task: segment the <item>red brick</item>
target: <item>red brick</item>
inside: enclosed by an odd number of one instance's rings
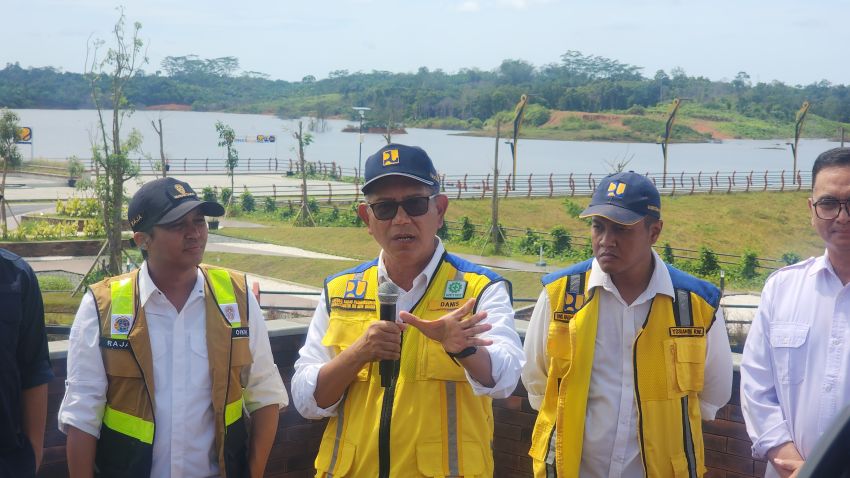
[[[704,437],[703,435],[705,449],[717,451],[722,452],[726,451],[726,437],[704,433]]]
[[[728,438],[726,450],[730,454],[751,458],[752,458],[752,443],[749,441],[740,440],[732,438]]]
[[[706,465],[711,467],[734,472],[752,475],[753,471],[753,460],[723,453],[719,453],[711,450],[706,450],[705,454],[706,458]]]
[[[726,420],[716,420],[703,423],[703,433],[708,433],[723,436],[741,439],[742,440],[750,440],[744,425],[745,424]]]

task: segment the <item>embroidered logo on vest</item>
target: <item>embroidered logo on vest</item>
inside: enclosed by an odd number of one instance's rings
[[[447,280],[444,296],[445,299],[460,299],[464,297],[467,285],[467,281],[457,280]]]
[[[368,282],[366,281],[356,279],[352,279],[347,282],[344,294],[344,298],[349,299],[364,299],[365,297],[368,286]]]

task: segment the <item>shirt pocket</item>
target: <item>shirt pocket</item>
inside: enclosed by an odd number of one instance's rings
[[[681,396],[682,393],[699,392],[703,390],[706,352],[706,342],[704,337],[680,338],[668,339],[664,341],[665,353],[668,371],[668,378],[670,385],[671,398]]]
[[[329,321],[328,328],[322,340],[323,345],[333,348],[337,355],[350,346],[361,337],[372,321],[363,319],[344,317],[331,317]],[[371,363],[367,363],[359,372],[357,376],[357,381],[367,381],[369,378]]]
[[[769,337],[774,359],[775,373],[780,383],[785,384],[797,384],[804,381],[807,358],[805,344],[807,340],[810,325],[798,323],[772,323]]]
[[[188,383],[194,388],[211,389],[211,380],[209,360],[209,354],[205,334],[197,333],[189,336],[189,347],[191,351],[188,370],[190,371],[188,379]]]

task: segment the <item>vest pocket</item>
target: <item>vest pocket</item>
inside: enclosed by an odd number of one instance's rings
[[[323,476],[324,473],[331,474],[336,477],[345,477],[349,472],[355,456],[356,446],[354,443],[344,440],[340,440],[338,444],[338,448],[335,448],[335,436],[325,436],[322,441],[318,455],[315,462],[318,476]]]
[[[368,320],[334,317],[330,317],[328,328],[322,340],[323,345],[335,348],[337,354],[344,350],[358,340],[372,321]],[[367,363],[360,371],[357,376],[357,380],[362,381],[368,381],[371,363]]]
[[[423,475],[429,477],[470,477],[483,476],[485,472],[485,465],[483,452],[481,447],[478,443],[470,441],[464,441],[456,464],[449,463],[449,469],[454,465],[456,469],[444,470],[444,460],[443,455],[444,445],[440,442],[418,444],[416,449],[417,465],[419,472]]]
[[[436,380],[462,382],[467,382],[465,370],[461,365],[454,362],[448,355],[440,343],[421,336],[422,343],[424,343],[424,367],[423,365],[424,377],[427,380]]]
[[[666,355],[668,359],[667,362],[675,379],[672,389],[675,395],[684,392],[698,392],[703,389],[706,348],[705,338],[675,338],[664,341],[665,348],[669,351]],[[668,373],[668,378],[672,374]]]
[[[800,348],[805,344],[810,327],[809,324],[793,323],[772,323],[770,333],[770,340],[776,371],[776,375],[781,384],[797,384],[804,380],[807,359],[805,349]]]
[[[569,326],[556,323],[550,323],[547,340],[547,352],[550,358],[551,366],[550,374],[559,377],[565,377],[571,365],[572,357]]]

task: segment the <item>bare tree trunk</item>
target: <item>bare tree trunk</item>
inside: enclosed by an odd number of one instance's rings
[[[167,177],[167,163],[164,151],[163,131],[162,126],[162,122],[161,117],[158,121],[159,126],[157,129],[157,124],[152,121],[151,122],[153,128],[158,135],[159,139],[160,152],[161,160],[161,172],[163,178]]]

